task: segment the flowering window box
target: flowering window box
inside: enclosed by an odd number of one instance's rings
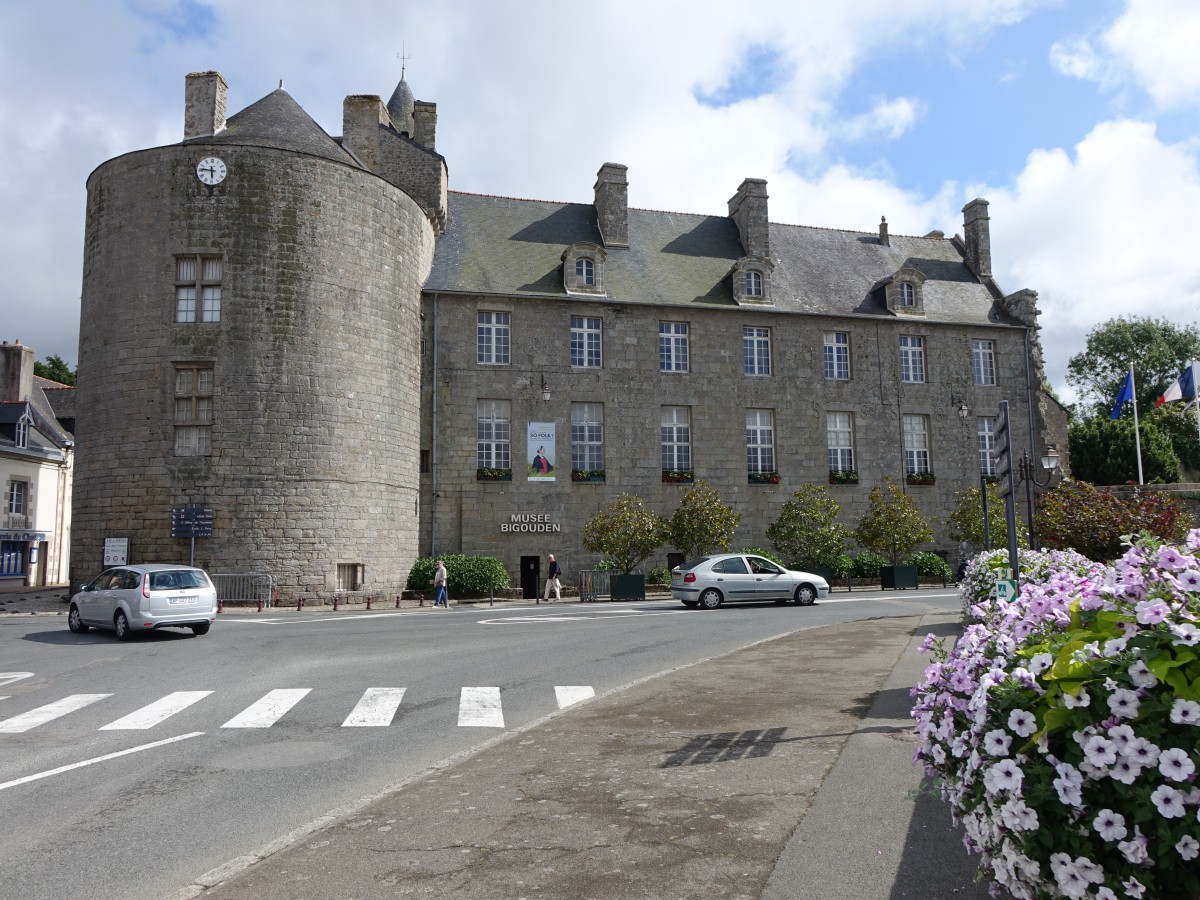
[[[747,481],[751,484],[780,484],[780,476],[778,472],[749,472]]]
[[[857,471],[853,470],[831,470],[829,473],[829,483],[836,485],[855,485],[859,484],[859,475]]]
[[[512,480],[512,470],[495,468],[482,467],[477,469],[477,481],[508,482]]]
[[[662,483],[673,483],[690,484],[694,482],[694,470],[662,470]]]
[[[572,481],[586,483],[603,483],[606,479],[606,474],[605,470],[586,470],[572,469],[571,473]]]
[[[936,476],[931,472],[911,472],[906,475],[906,483],[909,485],[934,485],[936,482]]]

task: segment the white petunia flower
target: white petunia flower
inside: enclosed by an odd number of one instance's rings
[[[1124,816],[1110,809],[1102,809],[1093,821],[1093,829],[1106,841],[1118,841],[1126,837],[1127,833]]]
[[[1118,896],[1109,888],[1105,886],[1102,886],[1098,888],[1095,896],[1097,900],[1119,900]]]
[[[1108,730],[1107,735],[1108,739],[1113,742],[1119,752],[1123,753],[1136,736],[1131,726],[1125,724],[1114,726]]]
[[[1085,687],[1081,688],[1077,696],[1066,693],[1061,694],[1061,702],[1063,706],[1069,709],[1080,708],[1089,706],[1090,702],[1090,697]]]
[[[1010,713],[1007,724],[1010,729],[1017,735],[1021,737],[1027,737],[1033,734],[1037,729],[1036,719],[1034,715],[1028,711],[1023,709],[1015,709]]]
[[[1013,831],[1032,831],[1038,828],[1039,820],[1036,812],[1028,806],[1021,797],[1013,797],[1004,804],[998,812],[1001,820],[1005,827]]]
[[[990,766],[984,776],[985,791],[990,795],[1002,790],[1019,791],[1023,780],[1023,771],[1010,759],[1005,759]]]
[[[1052,654],[1048,653],[1041,653],[1034,656],[1029,662],[1027,667],[1035,676],[1040,674],[1050,667],[1053,663],[1054,658]]]
[[[1195,773],[1196,767],[1187,752],[1181,748],[1170,748],[1161,753],[1158,763],[1158,768],[1165,778],[1175,781],[1186,781]]]
[[[1170,720],[1176,724],[1183,724],[1196,725],[1200,724],[1200,704],[1195,701],[1182,699],[1176,699],[1171,707]]]
[[[1189,861],[1200,856],[1200,841],[1190,835],[1184,835],[1174,846],[1177,851],[1183,860]]]
[[[1168,785],[1160,785],[1151,793],[1151,799],[1162,818],[1179,818],[1185,814],[1184,798],[1182,793]]]
[[[1000,757],[1007,756],[1011,743],[1011,736],[1001,729],[996,729],[988,732],[985,736],[983,740],[985,752],[994,757]]]
[[[1159,762],[1160,749],[1157,745],[1144,738],[1139,737],[1132,740],[1122,752],[1122,756],[1134,765],[1142,768],[1155,766]]]
[[[1169,624],[1169,629],[1176,639],[1172,643],[1178,646],[1196,646],[1200,641],[1200,631],[1193,623]]]
[[[1113,714],[1121,718],[1130,719],[1136,718],[1140,703],[1136,692],[1125,689],[1117,689],[1107,698],[1107,703]]]
[[[1132,877],[1121,883],[1127,895],[1135,900],[1140,900],[1143,896],[1145,888],[1136,878]]]
[[[1149,669],[1144,660],[1139,659],[1127,668],[1127,672],[1135,686],[1139,688],[1148,688],[1152,687],[1158,683],[1158,679]]]
[[[1142,772],[1142,767],[1134,764],[1125,756],[1120,756],[1115,763],[1108,768],[1108,775],[1114,780],[1131,786]]]
[[[1116,746],[1109,740],[1098,735],[1088,739],[1084,745],[1083,750],[1088,763],[1095,767],[1106,767],[1117,761]]]
[[[1141,833],[1139,828],[1135,827],[1135,834],[1133,838],[1118,844],[1118,848],[1125,857],[1128,862],[1134,865],[1141,865],[1149,860],[1147,849],[1148,841]],[[1123,884],[1130,897],[1142,897],[1141,891],[1145,888],[1134,880],[1138,890],[1130,886],[1128,882]]]

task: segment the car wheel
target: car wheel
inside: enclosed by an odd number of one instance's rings
[[[817,598],[817,593],[814,587],[808,584],[803,584],[796,589],[795,596],[795,601],[797,605],[804,606],[809,606],[814,604]]]
[[[73,604],[71,605],[68,617],[68,626],[71,632],[79,634],[89,631],[89,626],[83,623],[77,606]]]
[[[195,635],[200,636],[207,634],[210,628],[210,623],[204,623],[191,626],[191,629]]]
[[[700,594],[698,602],[701,608],[710,610],[718,608],[722,604],[723,600],[721,592],[713,587],[705,590]]]
[[[699,601],[695,600],[682,600],[683,606],[690,608],[694,608],[698,606]]]
[[[118,640],[127,641],[131,639],[133,635],[128,623],[127,618],[123,611],[118,610],[114,619],[114,626]]]

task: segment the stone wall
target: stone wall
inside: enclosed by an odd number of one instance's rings
[[[170,537],[171,508],[195,502],[215,509],[214,537],[195,541],[195,563],[215,572],[269,572],[285,594],[333,590],[338,563],[363,565],[365,590],[401,589],[417,549],[420,287],[432,265],[433,233],[425,213],[411,199],[378,177],[339,163],[270,149],[194,144],[130,153],[103,164],[89,178],[81,323],[72,582],[78,582],[100,570],[103,537],[129,537],[132,561],[188,561],[188,541]],[[215,387],[211,456],[176,456],[174,442],[174,366],[186,362],[212,363]],[[175,255],[218,252],[224,259],[221,317],[217,324],[175,324]],[[197,181],[194,166],[205,155],[221,155],[230,175],[213,190]]]

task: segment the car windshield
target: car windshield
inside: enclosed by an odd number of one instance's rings
[[[201,572],[193,570],[174,570],[170,571],[154,572],[150,574],[150,590],[170,590],[208,587]]]

